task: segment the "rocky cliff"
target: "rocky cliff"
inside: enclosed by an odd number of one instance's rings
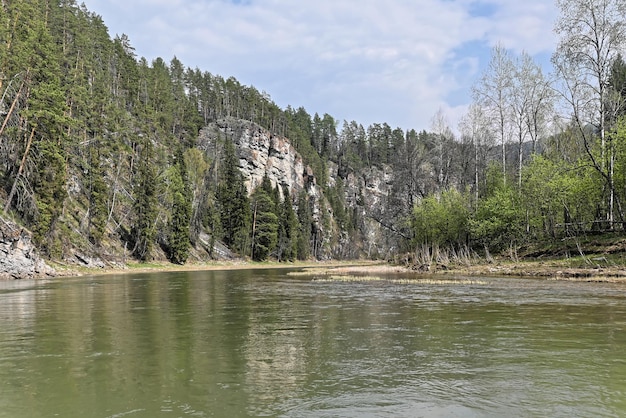
[[[296,197],[303,190],[308,195],[314,222],[315,234],[323,241],[321,253],[315,254],[319,258],[387,257],[396,245],[390,231],[381,224],[380,219],[384,217],[380,209],[387,204],[388,196],[392,186],[393,171],[391,167],[368,167],[358,172],[350,172],[341,179],[343,185],[342,198],[351,214],[358,230],[349,235],[338,231],[331,206],[324,195],[323,188],[334,188],[339,178],[337,165],[329,161],[327,177],[330,183],[322,186],[318,182],[311,168],[305,165],[302,158],[287,138],[275,135],[251,122],[227,118],[211,124],[201,132],[198,144],[209,156],[219,154],[219,138],[230,140],[236,145],[239,161],[239,168],[244,176],[247,189],[250,194],[267,173],[272,185],[287,186],[292,198]]]
[[[346,245],[358,248],[359,253],[351,256],[371,258],[389,258],[397,248],[395,240],[398,235],[384,226],[387,215],[384,209],[388,205],[389,194],[391,190],[394,171],[390,166],[386,165],[382,167],[367,167],[361,170],[349,173],[342,179],[345,196],[346,207],[359,217],[359,236],[358,242],[351,242]],[[339,177],[336,164],[329,164],[329,175],[330,185],[334,186]]]
[[[389,207],[394,175],[393,168],[372,166],[353,171],[338,168],[331,158],[326,161],[328,172],[323,174],[328,184],[320,184],[313,171],[305,162],[287,138],[273,134],[253,123],[232,118],[225,118],[206,126],[200,133],[196,146],[205,153],[213,171],[218,173],[224,141],[231,141],[236,147],[240,168],[249,194],[257,187],[266,174],[274,186],[285,186],[295,207],[305,196],[311,218],[310,255],[319,259],[368,257],[375,258],[388,258],[397,247],[383,208]],[[123,266],[132,255],[129,219],[132,219],[132,169],[119,158],[120,163],[107,172],[107,181],[112,185],[109,202],[109,220],[104,238],[97,247],[89,241],[87,232],[89,203],[84,197],[87,184],[76,174],[68,188],[71,204],[67,204],[66,216],[61,220],[68,231],[61,260],[66,263],[92,267]],[[27,230],[0,218],[0,278],[27,278],[54,275],[54,271],[39,257]],[[211,258],[231,258],[235,256],[219,243],[211,239],[209,231],[200,226],[189,260],[202,261]],[[152,255],[154,259],[165,260],[166,256],[158,242]],[[157,226],[162,230],[167,226],[162,218]],[[164,213],[169,208],[162,206]]]
[[[320,192],[311,168],[306,166],[300,156],[287,138],[275,135],[253,123],[232,118],[225,118],[209,125],[200,134],[198,147],[209,154],[217,154],[218,145],[217,140],[223,138],[235,142],[240,162],[239,167],[244,176],[247,189],[250,194],[261,182],[266,173],[273,185],[287,186],[292,196],[297,195],[300,191],[305,190],[313,195]]]
[[[44,262],[40,257],[31,241],[31,236],[29,232],[15,224],[0,217],[0,279],[18,279],[37,278],[55,275],[55,271]]]
[[[239,160],[239,168],[243,175],[245,184],[249,194],[260,184],[266,174],[273,186],[278,185],[281,193],[283,186],[287,186],[292,202],[296,201],[299,194],[303,191],[307,195],[314,224],[312,234],[319,242],[314,255],[318,258],[333,258],[332,242],[335,226],[332,221],[332,212],[320,186],[311,168],[304,163],[303,159],[298,153],[287,138],[273,134],[251,122],[230,118],[225,118],[211,124],[201,131],[197,146],[210,156],[219,155],[220,139],[232,141],[236,147]]]

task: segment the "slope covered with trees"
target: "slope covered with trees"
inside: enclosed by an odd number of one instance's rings
[[[498,44],[493,50],[491,64],[473,88],[474,100],[457,129],[450,127],[441,111],[435,112],[429,130],[404,130],[380,123],[365,127],[355,121],[338,121],[330,115],[310,115],[303,107],[280,109],[266,93],[201,69],[186,68],[178,59],[149,61],[138,56],[125,34],[111,39],[103,19],[72,0],[13,0],[0,3],[0,194],[5,214],[30,229],[40,250],[51,259],[99,258],[108,261],[167,259],[179,264],[193,258],[242,256],[257,259],[392,257],[428,246],[494,251],[515,248],[536,240],[555,241],[588,233],[623,230],[626,195],[626,123],[624,105],[626,94],[626,65],[620,56],[626,40],[623,0],[558,0],[562,13],[556,27],[562,41],[554,55],[555,74],[548,75],[526,54],[515,56]],[[201,130],[221,120],[234,133],[244,122],[275,136],[289,139],[321,191],[294,190],[265,178],[252,190],[247,190],[236,137],[218,135],[209,150],[197,147]]]

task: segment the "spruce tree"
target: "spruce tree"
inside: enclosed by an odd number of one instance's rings
[[[272,196],[267,192],[266,188],[262,185],[255,190],[252,196],[253,217],[252,234],[252,258],[256,261],[263,261],[267,259],[270,254],[275,248],[278,241],[278,217],[275,212],[276,206]]]
[[[89,224],[88,233],[89,239],[94,245],[99,246],[105,233],[108,213],[107,206],[108,188],[105,179],[105,174],[100,159],[100,148],[96,142],[94,145],[89,148],[89,155],[90,159],[89,164],[88,180],[89,188]]]
[[[41,20],[34,33],[31,46],[33,55],[30,60],[30,64],[28,84],[30,85],[28,108],[23,112],[23,116],[28,122],[33,140],[33,151],[32,155],[36,168],[32,182],[37,211],[33,220],[34,239],[48,256],[60,256],[62,252],[61,235],[57,227],[57,222],[61,214],[66,193],[66,162],[67,128],[69,121],[66,115],[66,104],[60,81],[59,55],[56,46],[46,29],[46,23]],[[23,155],[27,156],[28,146]]]
[[[171,171],[170,184],[172,198],[171,221],[170,219],[168,242],[169,258],[171,262],[178,264],[184,264],[189,256],[190,235],[191,203],[191,194],[187,179],[185,163],[180,152],[176,163]]]
[[[155,165],[151,161],[152,152],[150,141],[145,141],[142,157],[139,162],[139,167],[137,175],[137,182],[135,186],[135,198],[133,209],[134,214],[131,235],[134,242],[133,253],[140,261],[147,261],[151,255],[156,233],[157,200],[156,177]]]
[[[223,241],[230,248],[242,254],[246,253],[251,221],[250,205],[242,175],[238,167],[238,163],[234,146],[231,141],[225,141],[224,146],[224,152],[221,165],[222,169],[220,180],[217,189],[217,200]]]
[[[308,194],[304,191],[301,191],[298,198],[298,208],[297,213],[300,226],[297,242],[297,258],[300,260],[305,260],[310,257],[311,241],[311,234],[313,221],[309,204]]]
[[[287,186],[283,186],[283,200],[279,208],[279,224],[277,250],[277,257],[279,261],[293,261],[297,255],[297,248],[300,226],[294,210],[293,209],[291,197]]]

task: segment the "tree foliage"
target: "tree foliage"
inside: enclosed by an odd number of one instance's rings
[[[244,256],[248,252],[248,239],[251,222],[251,214],[250,205],[242,175],[238,168],[238,163],[233,142],[225,141],[221,177],[216,196],[221,224],[222,238],[225,244]]]
[[[253,214],[252,229],[252,259],[256,261],[264,261],[276,247],[278,240],[279,218],[277,214],[278,207],[272,193],[272,188],[266,175],[263,183],[255,190],[251,197],[251,202]]]
[[[176,162],[170,171],[169,176],[169,192],[172,200],[171,217],[169,224],[169,233],[167,239],[168,257],[171,262],[178,264],[184,264],[189,256],[190,236],[190,224],[192,208],[192,199],[187,178],[187,168],[181,153],[179,155]]]
[[[442,192],[440,196],[434,195],[428,196],[415,206],[412,218],[412,224],[414,232],[414,244],[421,244],[443,246],[453,246],[465,244],[468,238],[469,200],[468,196],[453,189]]]
[[[233,256],[219,241],[239,256],[286,261],[314,257],[390,256],[420,243],[454,246],[463,243],[478,247],[501,248],[534,240],[558,240],[564,236],[624,228],[626,193],[626,128],[626,67],[620,54],[626,45],[626,3],[622,0],[558,0],[560,15],[555,27],[560,43],[554,55],[555,79],[549,79],[527,53],[516,55],[499,44],[493,49],[490,64],[473,87],[474,101],[458,127],[450,126],[443,111],[437,111],[428,130],[394,128],[384,121],[364,126],[356,121],[340,121],[326,113],[309,114],[304,107],[280,109],[266,92],[240,83],[237,79],[187,67],[177,58],[148,60],[137,55],[127,35],[110,38],[102,18],[73,1],[11,0],[0,4],[0,193],[5,209],[32,231],[36,242],[49,257],[67,258],[85,250],[104,257],[122,246],[140,261],[165,255],[174,263],[185,263],[191,245],[213,257]],[[254,190],[248,189],[258,179],[244,178],[239,167],[244,158],[236,147],[241,124],[268,131],[271,137],[286,137],[301,157],[304,183],[290,188],[267,178]],[[225,124],[221,138],[209,147],[201,145],[201,127]]]

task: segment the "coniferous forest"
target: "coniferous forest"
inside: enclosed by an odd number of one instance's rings
[[[303,107],[280,109],[267,93],[200,68],[188,68],[175,57],[150,61],[137,55],[127,35],[111,37],[103,19],[72,0],[5,0],[0,3],[0,197],[5,217],[29,229],[40,252],[51,259],[93,258],[116,261],[166,259],[174,263],[216,258],[246,257],[257,261],[344,258],[395,258],[422,248],[446,248],[481,253],[516,251],[537,242],[557,243],[593,234],[623,233],[626,217],[626,65],[621,54],[626,45],[626,19],[624,1],[557,0],[561,14],[554,28],[560,40],[552,59],[553,71],[548,74],[527,54],[515,55],[500,45],[493,47],[490,64],[472,86],[473,102],[458,126],[450,127],[443,112],[433,109],[432,126],[403,130],[381,122],[365,127],[355,121],[340,121],[329,115],[310,115]],[[218,122],[232,127],[251,126],[290,142],[313,177],[317,189],[291,189],[266,175],[249,191],[246,175],[240,168],[241,151],[232,135],[215,135],[209,148],[198,147],[202,132]]]

